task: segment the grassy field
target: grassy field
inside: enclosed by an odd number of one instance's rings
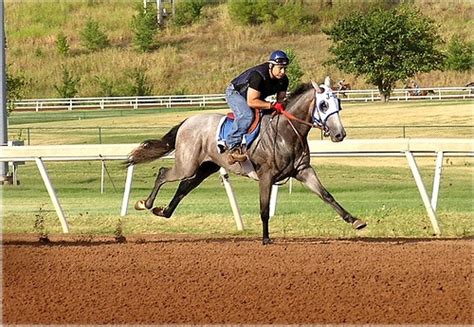
[[[327,58],[330,40],[320,31],[352,10],[377,1],[358,1],[334,0],[332,9],[323,8],[320,1],[305,1],[309,13],[316,15],[318,20],[310,33],[281,35],[272,31],[271,26],[241,26],[231,21],[225,2],[205,7],[202,19],[191,26],[180,28],[164,28],[156,36],[157,47],[152,53],[137,53],[132,46],[133,35],[130,26],[132,18],[136,13],[134,6],[142,1],[93,0],[24,1],[10,0],[5,3],[6,36],[8,45],[6,58],[10,73],[15,76],[23,75],[29,83],[24,98],[58,97],[53,85],[60,84],[63,64],[75,76],[80,77],[79,96],[97,96],[100,90],[96,76],[109,81],[117,95],[124,95],[119,92],[129,81],[126,75],[138,67],[145,70],[154,94],[198,94],[223,92],[229,81],[245,68],[266,60],[269,53],[278,48],[294,50],[304,74],[303,80],[315,79],[322,80],[328,74],[336,81],[343,78],[355,88],[373,88],[362,79],[322,65]],[[442,38],[448,42],[455,33],[467,39],[472,41],[472,1],[435,1],[415,0],[409,2],[435,21]],[[472,72],[434,71],[416,76],[420,86],[460,86],[472,81]],[[107,34],[111,45],[102,51],[90,52],[81,45],[80,35],[88,18],[98,21],[102,30]],[[55,43],[59,32],[63,32],[70,44],[70,55],[66,58],[58,53]]]
[[[44,112],[13,112],[9,119],[9,139],[21,139],[32,145],[45,144],[123,143],[129,143],[140,142],[148,138],[156,138],[162,135],[172,126],[180,122],[190,115],[214,112],[226,113],[229,109],[165,109],[120,110],[103,110]],[[474,107],[471,101],[441,101],[439,102],[404,102],[376,103],[345,103],[341,115],[344,123],[347,128],[348,138],[386,138],[413,137],[474,137]],[[318,140],[321,136],[319,131],[315,130],[310,133],[310,138]]]
[[[319,237],[426,237],[432,234],[431,226],[405,158],[384,158],[317,158],[312,161],[322,181],[342,205],[353,214],[367,221],[370,227],[361,232],[355,232],[337,216],[331,209],[299,183],[294,184],[293,193],[289,195],[287,186],[282,186],[279,194],[277,214],[271,221],[271,232],[278,237],[308,236]],[[237,232],[225,192],[217,175],[213,175],[183,201],[172,218],[168,220],[155,217],[148,212],[137,212],[130,207],[130,213],[120,221],[125,235],[151,233],[260,236],[261,229],[258,205],[258,184],[242,177],[233,176],[232,181],[239,203],[246,228],[244,232]],[[48,162],[47,167],[71,226],[72,233],[79,235],[112,235],[117,228],[125,178],[125,171],[118,162],[107,162],[109,175],[106,179],[106,193],[100,195],[100,162],[82,162],[60,163]],[[115,127],[114,142],[138,142],[149,137],[157,137],[170,127],[197,111],[167,110],[138,111],[99,111],[13,114],[10,118],[11,127],[71,128],[70,132],[59,129],[53,134],[33,135],[34,144],[97,143],[96,133],[82,134],[76,128]],[[387,126],[395,125],[402,126],[457,124],[463,128],[456,129],[436,127],[418,130],[416,137],[473,137],[473,105],[468,102],[434,102],[430,103],[347,104],[341,114],[346,126],[353,125],[348,130],[348,138],[375,138],[394,137]],[[36,167],[32,162],[19,169],[20,186],[3,186],[3,232],[38,232],[34,222],[43,221],[47,233],[61,233],[60,225]],[[446,158],[444,168],[438,207],[438,216],[444,237],[473,236],[474,163],[472,158]],[[136,168],[130,204],[149,195],[158,167],[172,163],[162,160]],[[434,170],[434,157],[418,160],[427,190],[431,189]],[[167,205],[178,183],[171,183],[164,186],[157,200],[157,205]],[[151,128],[131,131],[125,128],[133,126]],[[311,137],[319,137],[316,132]],[[209,111],[225,111],[213,109]]]
[[[361,232],[355,232],[337,216],[333,210],[298,182],[293,184],[293,193],[289,194],[287,185],[281,187],[278,198],[277,215],[270,221],[273,236],[284,237],[302,236],[311,237],[424,237],[432,235],[431,226],[417,189],[406,164],[398,167],[354,166],[330,163],[320,164],[314,163],[323,182],[342,205],[353,214],[367,221],[369,227]],[[136,169],[129,214],[121,220],[124,235],[158,233],[214,235],[224,236],[229,235],[259,236],[261,227],[259,215],[258,194],[258,184],[242,177],[233,176],[231,180],[239,203],[245,227],[245,232],[237,232],[232,216],[232,212],[223,187],[217,175],[213,175],[197,189],[184,199],[171,219],[158,218],[147,212],[138,212],[131,207],[136,200],[146,197],[151,189],[157,168],[171,163],[157,162]],[[113,235],[117,227],[126,171],[117,163],[111,162],[107,164],[111,178],[107,178],[105,194],[100,194],[100,164],[96,162],[77,163],[47,163],[48,171],[70,223],[71,233],[81,235]],[[35,165],[29,162],[20,172],[21,186],[3,188],[3,232],[40,232],[34,223],[43,220],[45,232],[52,234],[61,232],[61,227]],[[472,160],[450,159],[444,171],[438,207],[438,216],[443,234],[450,237],[472,235],[473,191],[473,177]],[[178,183],[171,183],[164,186],[157,199],[156,205],[167,205]],[[430,189],[434,168],[425,166],[422,170],[426,185]]]

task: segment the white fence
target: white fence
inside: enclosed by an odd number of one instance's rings
[[[15,111],[34,111],[88,109],[112,109],[116,108],[129,109],[160,108],[183,107],[195,107],[226,106],[224,94],[209,94],[205,95],[179,95],[157,96],[129,97],[101,97],[58,99],[28,99],[15,101]],[[474,98],[473,87],[439,87],[437,88],[422,88],[418,89],[419,95],[410,95],[415,89],[396,89],[392,91],[391,100],[394,101],[431,100],[449,100],[456,99],[465,100]],[[380,96],[377,89],[369,90],[356,90],[338,91],[339,97],[344,101],[364,102],[375,101],[380,101]],[[425,90],[427,95],[421,95]]]
[[[341,156],[378,157],[405,157],[411,170],[434,231],[435,235],[440,235],[441,231],[436,216],[436,210],[444,156],[455,156],[474,157],[474,139],[384,139],[382,140],[349,140],[339,143],[333,143],[329,141],[309,141],[311,156],[322,156],[337,157]],[[48,175],[44,161],[100,160],[124,160],[128,153],[138,144],[122,144],[102,145],[60,145],[38,146],[6,146],[0,147],[0,161],[8,162],[23,161],[32,161],[36,163],[59,218],[65,233],[69,231],[67,220]],[[415,160],[414,156],[435,156],[436,160],[432,194],[430,200]],[[221,169],[221,174],[230,202],[238,230],[244,229],[237,203],[228,179],[228,175],[225,170]],[[122,216],[126,215],[130,196],[133,174],[133,166],[129,166],[127,173],[121,210],[120,212]],[[278,188],[274,185],[270,210],[274,214],[276,205],[276,192]],[[104,163],[102,173],[102,182],[104,174]]]

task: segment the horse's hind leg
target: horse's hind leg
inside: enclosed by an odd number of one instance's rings
[[[341,216],[343,220],[351,224],[356,229],[361,229],[366,227],[366,223],[363,221],[354,217],[342,207],[326,189],[321,183],[314,170],[312,167],[308,167],[298,172],[296,179],[302,182],[310,188],[314,192],[325,202],[335,209],[336,212]]]
[[[158,193],[162,185],[167,182],[171,182],[184,179],[194,175],[197,168],[190,164],[190,165],[182,169],[181,165],[176,164],[171,168],[161,167],[155,180],[154,187],[146,200],[139,200],[135,205],[135,209],[140,210],[151,209]]]
[[[140,210],[151,209],[153,206],[154,201],[162,185],[168,181],[164,178],[165,173],[170,170],[170,168],[162,167],[161,167],[155,180],[154,188],[152,190],[149,196],[144,200],[140,200],[136,202],[135,207],[136,210]]]
[[[212,162],[204,162],[198,169],[193,177],[185,180],[181,181],[175,194],[173,198],[169,204],[166,208],[156,207],[151,211],[156,215],[168,218],[170,217],[182,199],[188,194],[210,175],[218,171],[220,167]]]

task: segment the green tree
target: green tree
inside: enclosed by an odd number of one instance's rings
[[[57,35],[56,42],[56,47],[58,51],[59,54],[65,57],[67,57],[69,53],[70,47],[67,38],[62,31]]]
[[[84,47],[91,51],[95,51],[103,49],[109,46],[109,41],[107,35],[101,30],[99,25],[96,21],[92,19],[88,19],[84,28],[80,33],[81,37],[81,42]]]
[[[274,1],[270,0],[230,0],[228,6],[229,14],[232,20],[240,24],[245,25],[254,25],[263,23],[268,22],[272,22],[275,20],[276,16],[274,12],[278,3]]]
[[[126,90],[127,95],[134,96],[147,96],[152,95],[152,88],[149,84],[148,77],[147,77],[145,69],[141,68],[137,68],[127,74],[127,76],[131,81],[129,84],[128,90]]]
[[[285,51],[288,56],[290,60],[290,64],[287,69],[287,75],[289,79],[289,85],[288,89],[290,92],[294,91],[301,82],[301,77],[305,74],[302,70],[296,57],[296,55],[292,49],[286,49]]]
[[[7,98],[7,106],[8,112],[7,110],[8,116],[15,108],[15,101],[20,99],[23,97],[27,83],[25,77],[22,75],[15,76],[11,74],[7,71],[6,74]]]
[[[184,1],[181,1],[177,3],[174,17],[172,17],[172,21],[174,25],[179,26],[191,25],[195,22],[201,17],[203,8],[206,3],[206,0],[188,0]]]
[[[115,86],[113,81],[110,80],[105,77],[95,76],[94,79],[95,82],[98,86],[98,94],[96,95],[103,97],[112,97],[117,96],[117,94],[115,90]]]
[[[63,65],[62,66],[62,78],[60,84],[56,85],[55,83],[54,87],[58,93],[59,97],[64,98],[71,98],[75,97],[78,93],[78,86],[80,81],[80,77],[74,77],[70,71]]]
[[[444,58],[438,48],[442,41],[432,20],[422,14],[417,10],[403,6],[398,8],[387,9],[375,8],[366,13],[354,12],[336,22],[332,27],[322,30],[333,42],[329,50],[334,57],[325,63],[335,65],[345,73],[352,73],[358,76],[365,75],[367,82],[376,85],[383,101],[387,101],[396,82],[411,77],[420,72],[428,72],[432,70],[441,68]]]
[[[470,70],[473,66],[473,60],[474,62],[473,53],[473,43],[462,40],[459,35],[454,35],[450,40],[447,49],[447,57],[445,63],[445,68],[448,69],[458,71],[465,71]]]
[[[155,10],[144,10],[142,3],[137,6],[138,15],[133,16],[131,25],[134,35],[133,42],[135,46],[139,51],[144,52],[148,52],[152,50],[155,45],[154,40],[157,30],[157,18]]]

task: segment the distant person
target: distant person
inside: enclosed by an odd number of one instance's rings
[[[278,112],[282,112],[285,108],[282,102],[285,99],[289,83],[286,73],[290,61],[286,53],[280,50],[272,52],[268,61],[248,69],[232,80],[226,91],[226,100],[235,116],[232,128],[226,140],[226,145],[228,152],[228,161],[230,165],[236,162],[242,162],[246,160],[245,149],[242,148],[242,138],[249,128],[254,118],[254,110],[269,109],[273,109]],[[276,102],[269,102],[265,100],[268,96],[276,95]]]

